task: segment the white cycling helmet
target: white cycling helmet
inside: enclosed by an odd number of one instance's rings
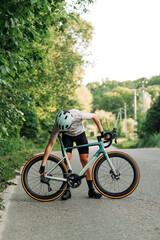
[[[59,112],[56,119],[56,124],[59,129],[60,130],[61,130],[65,131],[69,129],[72,123],[73,119],[73,115],[68,111],[63,110]]]

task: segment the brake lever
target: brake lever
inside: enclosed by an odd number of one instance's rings
[[[115,132],[113,136],[114,136],[115,142],[117,145],[117,133]]]

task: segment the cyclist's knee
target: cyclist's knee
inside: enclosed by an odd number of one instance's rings
[[[88,154],[80,154],[80,160],[83,166],[87,164],[88,162]]]

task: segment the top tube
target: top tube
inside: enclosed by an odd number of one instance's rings
[[[102,147],[102,143],[100,142],[96,142],[94,143],[90,143],[82,145],[80,145],[69,147],[64,147],[63,145],[63,150],[74,149],[83,147],[87,147],[88,145],[88,147],[93,146],[99,146],[100,149]]]
[[[88,145],[88,147],[93,146],[99,146],[99,148],[103,148],[102,147],[101,137],[97,137],[98,141],[99,142],[90,143],[82,145],[80,145],[69,147],[64,147],[64,145],[61,137],[58,133],[58,137],[61,145],[62,150],[66,151],[68,149],[74,149],[83,147],[87,147]]]

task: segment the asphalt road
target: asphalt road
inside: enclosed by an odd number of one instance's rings
[[[31,198],[23,191],[19,177],[17,186],[11,188],[6,191],[13,191],[13,194],[8,193],[9,204],[7,204],[7,209],[4,211],[8,214],[1,220],[1,240],[42,240],[40,239],[53,240],[76,240],[87,240],[99,240],[103,239],[114,240],[122,240],[126,239],[131,240],[160,240],[160,149],[150,149],[122,150],[131,155],[137,162],[140,168],[141,178],[139,186],[131,195],[126,198],[118,200],[115,200],[104,197],[100,199],[88,199],[88,188],[85,180],[84,179],[80,187],[76,189],[72,189],[72,198],[66,201],[62,201],[59,199],[55,201],[46,203],[39,202]],[[81,167],[77,153],[74,150],[73,157],[73,168],[75,172]],[[111,146],[109,150],[113,149]]]

